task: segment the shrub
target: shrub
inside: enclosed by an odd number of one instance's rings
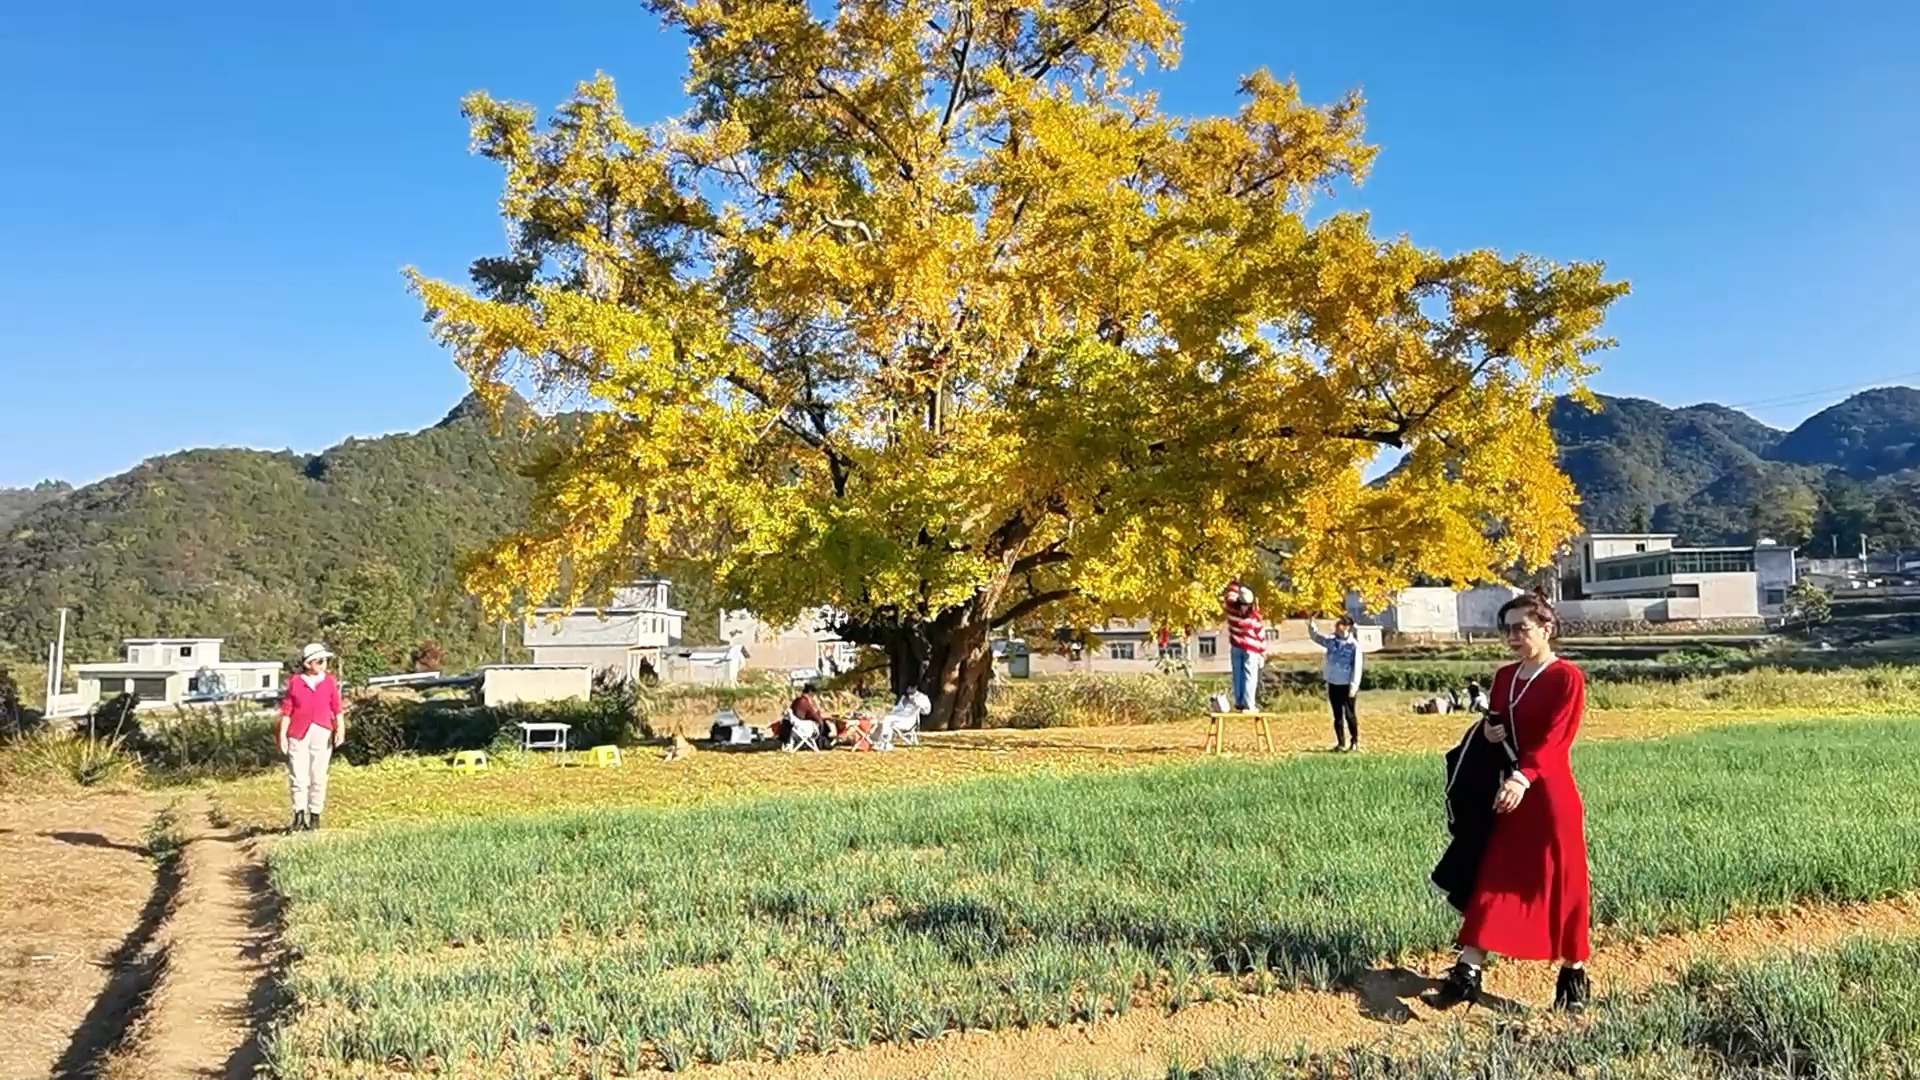
[[[273,712],[254,707],[217,703],[180,710],[165,721],[140,725],[136,750],[146,764],[176,772],[230,774],[275,764],[280,759],[275,740],[279,718]]]
[[[424,703],[413,699],[376,693],[355,696],[348,705],[348,737],[338,750],[345,759],[355,765],[365,765],[409,748],[408,726],[411,722],[411,712],[420,708]]]
[[[141,774],[141,760],[127,749],[124,737],[94,738],[44,728],[22,740],[23,773],[57,776],[84,787],[133,783]]]
[[[17,682],[10,669],[0,665],[0,742],[6,742],[25,736],[40,726],[43,717],[41,713],[22,704]]]
[[[1184,678],[1158,675],[1074,675],[1047,678],[1008,685],[1002,695],[1005,725],[1017,728],[1036,728],[1152,724],[1190,720],[1205,714],[1208,708],[1205,685]]]

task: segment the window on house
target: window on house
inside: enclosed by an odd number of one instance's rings
[[[1634,549],[1636,553],[1644,553],[1647,549],[1647,544],[1644,542],[1637,542]]]
[[[193,647],[188,645],[183,645],[178,647],[177,654],[180,659],[190,659],[193,655]]]
[[[1136,659],[1135,644],[1131,642],[1111,642],[1106,645],[1108,656],[1113,659],[1122,660],[1131,660]]]
[[[1280,634],[1278,628],[1274,627],[1267,627],[1264,632],[1264,639],[1270,641],[1278,641]]]
[[[273,676],[269,673],[262,673],[259,677],[259,685],[261,689],[270,689],[273,684]]]
[[[1767,606],[1783,606],[1786,601],[1786,590],[1779,588],[1767,588],[1764,594],[1764,601]]]
[[[1198,655],[1202,658],[1216,658],[1218,653],[1218,642],[1216,637],[1210,636],[1201,636],[1198,640]]]

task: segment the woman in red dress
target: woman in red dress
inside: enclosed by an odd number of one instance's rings
[[[1434,1000],[1442,1007],[1479,998],[1482,969],[1491,953],[1562,963],[1554,1006],[1574,1012],[1584,1008],[1591,988],[1583,965],[1590,955],[1590,887],[1583,803],[1572,772],[1569,752],[1584,713],[1585,673],[1552,653],[1555,614],[1544,598],[1526,594],[1504,604],[1499,616],[1505,637],[1519,661],[1497,671],[1491,693],[1492,707],[1505,716],[1517,744],[1518,766],[1502,785],[1495,800],[1496,818],[1457,940],[1462,951]],[[1486,722],[1484,736],[1497,742],[1508,737],[1504,725]]]

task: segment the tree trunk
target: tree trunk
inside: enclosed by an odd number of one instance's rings
[[[888,657],[890,690],[895,699],[917,690],[926,694],[933,709],[922,725],[929,730],[984,727],[987,717],[987,695],[993,672],[991,641],[994,615],[1008,585],[1004,575],[979,590],[967,602],[941,610],[931,620],[913,615],[849,621],[837,627],[843,639],[880,648]]]
[[[983,589],[967,602],[941,611],[931,620],[913,618],[900,623],[856,623],[840,627],[844,638],[883,648],[888,658],[890,688],[895,699],[917,690],[928,695],[933,710],[923,722],[925,729],[936,730],[983,726],[986,720],[986,700],[994,663],[991,650],[992,614],[1005,588],[1003,580]]]
[[[950,630],[931,641],[931,653],[920,688],[927,693],[933,704],[933,711],[923,724],[932,731],[984,727],[987,716],[987,695],[993,671],[989,619],[981,619]]]

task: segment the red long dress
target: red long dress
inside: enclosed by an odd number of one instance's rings
[[[1496,819],[1458,938],[1459,944],[1524,959],[1584,961],[1590,956],[1590,882],[1582,799],[1572,772],[1569,751],[1583,716],[1585,696],[1585,674],[1570,662],[1558,658],[1530,681],[1516,679],[1519,664],[1502,667],[1494,678],[1490,699],[1496,709],[1507,709],[1519,748],[1519,768],[1530,784],[1518,807]]]

